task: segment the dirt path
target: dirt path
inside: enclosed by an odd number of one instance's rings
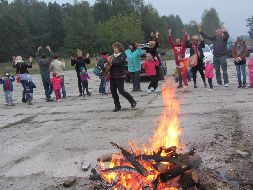
[[[3,104],[3,97],[0,101],[0,178],[1,190],[27,190],[44,189],[52,185],[59,184],[66,176],[79,176],[78,185],[73,189],[88,189],[89,181],[85,180],[89,173],[80,171],[80,162],[86,160],[91,161],[94,166],[99,155],[115,151],[108,142],[114,141],[124,146],[130,138],[141,143],[147,143],[152,134],[155,124],[162,110],[162,95],[153,94],[149,95],[144,92],[132,94],[138,102],[138,107],[132,111],[127,102],[121,98],[123,111],[118,113],[111,113],[113,107],[111,97],[98,95],[98,80],[94,76],[90,83],[93,93],[92,97],[78,98],[75,72],[67,72],[65,79],[69,98],[61,103],[45,103],[43,99],[43,91],[39,76],[33,76],[38,88],[35,92],[34,106],[28,106],[20,103],[18,94],[21,90],[20,86],[16,86],[14,96],[17,100],[16,108],[6,108]],[[241,183],[241,189],[253,189],[253,163],[252,159],[253,147],[252,132],[253,98],[253,89],[237,90],[234,65],[230,64],[229,71],[231,82],[230,88],[220,87],[212,93],[208,93],[199,80],[199,89],[192,89],[192,83],[189,91],[181,90],[176,93],[182,104],[180,119],[183,130],[182,142],[188,147],[196,145],[203,160],[203,166],[214,170],[230,180],[237,186]],[[142,83],[142,89],[147,88],[147,83]],[[130,91],[132,85],[128,84],[126,88]]]

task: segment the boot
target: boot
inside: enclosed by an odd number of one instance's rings
[[[242,82],[240,81],[238,82],[239,84],[238,88],[242,88]]]
[[[244,81],[243,84],[242,88],[246,88],[246,81]]]
[[[121,110],[121,106],[115,106],[114,110],[113,111],[113,112],[117,112]]]

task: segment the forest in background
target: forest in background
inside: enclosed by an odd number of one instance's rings
[[[14,55],[30,56],[34,56],[38,46],[43,46],[50,45],[53,51],[59,53],[64,56],[70,56],[77,48],[92,54],[96,54],[102,51],[111,51],[111,44],[116,41],[122,42],[125,46],[132,42],[144,43],[149,41],[151,32],[159,31],[161,35],[161,47],[168,47],[167,39],[168,35],[168,28],[172,29],[174,37],[182,37],[184,28],[191,34],[197,34],[197,25],[201,25],[205,31],[213,32],[215,28],[221,24],[218,14],[214,8],[204,11],[201,23],[198,23],[194,20],[187,24],[184,24],[179,15],[174,15],[160,16],[155,8],[150,4],[145,4],[144,0],[96,0],[95,4],[91,5],[86,1],[76,1],[72,4],[59,4],[55,2],[47,4],[43,2],[35,0],[15,0],[11,2],[4,0],[0,0],[0,62],[7,61]],[[252,22],[249,17],[248,24]]]

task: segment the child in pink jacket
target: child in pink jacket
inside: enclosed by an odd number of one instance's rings
[[[209,86],[210,88],[206,90],[209,92],[215,91],[213,89],[213,85],[212,80],[214,76],[214,71],[213,73],[214,66],[212,62],[211,61],[207,61],[205,67],[205,76],[208,80]]]
[[[52,73],[52,77],[53,76],[50,80],[53,86],[53,89],[56,97],[56,101],[61,102],[61,91],[60,93],[61,87],[61,83],[63,79],[56,73],[54,73],[56,72]]]
[[[155,59],[154,57],[154,60],[152,56],[150,53],[147,53],[146,56],[146,61],[142,64],[142,68],[145,70],[146,74],[150,79],[150,83],[148,88],[147,91],[149,93],[154,92],[158,92],[158,88],[156,87],[158,87],[156,83],[156,67],[159,66],[159,62],[156,57]]]

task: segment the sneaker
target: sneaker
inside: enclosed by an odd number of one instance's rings
[[[227,83],[226,82],[225,87],[229,87],[229,84]]]
[[[22,103],[26,103],[28,101],[24,98],[22,98]]]
[[[219,83],[218,83],[213,85],[215,86],[213,87],[219,87],[223,85]]]
[[[59,99],[58,98],[57,102],[61,102],[63,100]]]
[[[89,92],[86,94],[89,96],[91,96],[91,93]]]
[[[154,93],[159,93],[160,92],[159,88],[156,88],[154,91]]]
[[[242,88],[246,88],[246,82],[243,82]]]
[[[131,107],[132,109],[136,107],[137,103],[135,102],[131,104]]]
[[[30,101],[28,101],[28,105],[32,105],[34,104]]]
[[[48,97],[45,99],[47,102],[51,102],[55,100],[50,97]]]
[[[213,92],[215,90],[210,88],[206,90],[208,91],[206,92]]]
[[[80,97],[81,97],[85,94],[80,93],[79,96]]]
[[[149,89],[153,92],[155,89],[152,87]]]
[[[197,86],[198,85],[194,84],[194,88],[197,88]]]
[[[207,83],[205,81],[204,83],[204,87],[206,88],[207,87]]]
[[[150,94],[152,93],[152,90],[151,89],[147,89],[147,93]]]

